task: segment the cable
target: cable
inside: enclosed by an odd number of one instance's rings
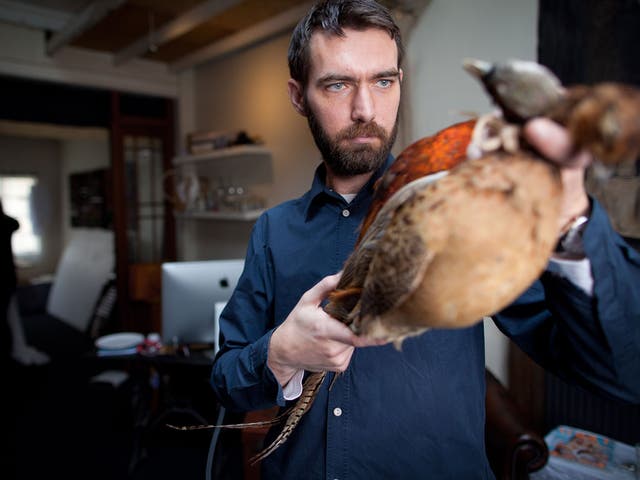
[[[213,461],[216,447],[218,440],[220,434],[221,428],[215,428],[212,437],[207,457],[206,470],[206,480],[211,480]],[[216,425],[222,425],[223,421],[224,421],[225,409],[221,404],[220,406],[218,416],[216,423]]]

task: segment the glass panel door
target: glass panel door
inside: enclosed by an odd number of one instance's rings
[[[111,148],[113,173],[114,229],[116,240],[116,263],[118,303],[122,329],[143,332],[160,331],[161,262],[175,260],[175,241],[174,222],[165,188],[169,183],[164,172],[171,170],[171,159],[174,154],[174,140],[173,101],[169,99],[159,100],[163,107],[142,112],[127,95],[112,92]]]
[[[124,142],[125,192],[127,216],[127,228],[128,260],[129,264],[162,262],[165,250],[164,241],[164,214],[163,173],[163,148],[162,139],[158,137],[125,135]]]

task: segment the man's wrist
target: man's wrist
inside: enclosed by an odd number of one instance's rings
[[[277,328],[273,333],[270,339],[267,354],[267,366],[271,371],[279,384],[283,387],[291,380],[298,370],[298,369],[287,364],[287,363],[280,360],[279,350],[280,346],[280,328]]]

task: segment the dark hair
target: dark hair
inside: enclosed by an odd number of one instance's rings
[[[310,64],[309,43],[314,32],[319,29],[340,36],[344,36],[344,28],[359,30],[370,28],[377,28],[387,31],[392,39],[396,42],[398,53],[398,67],[400,67],[404,52],[400,31],[387,8],[372,0],[322,0],[312,7],[306,16],[302,18],[293,31],[288,52],[288,63],[291,77],[305,85],[308,78]]]

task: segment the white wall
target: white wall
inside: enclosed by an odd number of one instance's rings
[[[482,87],[461,68],[462,58],[472,57],[493,61],[511,58],[536,60],[538,2],[531,0],[432,0],[417,22],[410,38],[406,40],[407,56],[405,67],[407,101],[411,104],[410,127],[412,141],[435,132],[452,123],[466,119],[460,112],[467,111],[485,113],[492,108]],[[507,340],[492,322],[485,323],[486,365],[503,383],[507,384]]]
[[[468,119],[459,112],[486,113],[491,107],[486,95],[477,81],[473,80],[461,67],[463,58],[473,57],[491,61],[515,58],[536,60],[537,56],[537,1],[531,0],[432,0],[418,21],[407,43],[407,61],[405,67],[409,85],[408,95],[412,109],[412,140],[434,133],[449,124]]]

